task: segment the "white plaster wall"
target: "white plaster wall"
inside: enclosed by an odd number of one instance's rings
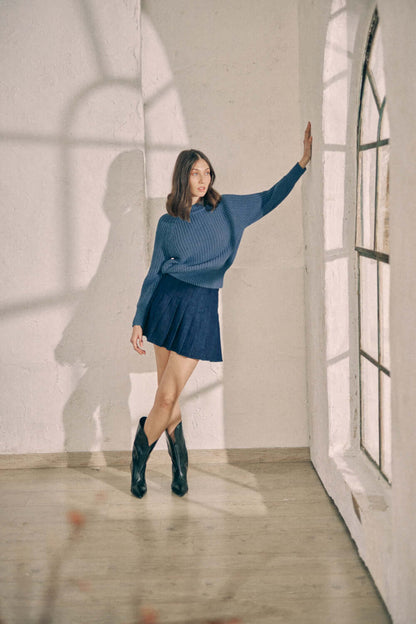
[[[156,385],[155,360],[150,346],[147,358],[136,357],[129,344],[130,327],[139,290],[148,265],[155,227],[169,189],[172,167],[178,151],[191,144],[207,152],[216,167],[220,192],[252,192],[270,187],[301,157],[301,132],[307,120],[299,117],[296,3],[266,0],[256,3],[191,0],[158,1],[38,0],[27,3],[4,0],[0,5],[1,80],[4,92],[0,120],[3,220],[1,273],[4,293],[1,314],[1,453],[128,450],[138,418],[150,409]],[[308,444],[305,398],[305,358],[303,300],[303,240],[299,186],[281,208],[246,232],[237,260],[226,278],[221,304],[225,365],[200,363],[184,395],[183,408],[189,448],[304,446]]]
[[[2,108],[0,119],[0,143],[2,167],[2,248],[1,397],[1,453],[45,452],[128,448],[132,426],[129,409],[130,373],[139,367],[127,348],[133,301],[146,266],[142,255],[144,210],[143,117],[139,78],[140,68],[139,10],[136,1],[120,2],[35,0],[31,2],[4,2],[0,3]]]
[[[415,451],[416,439],[414,420],[416,362],[415,357],[415,215],[412,198],[415,194],[415,180],[411,170],[415,146],[414,91],[415,50],[412,29],[416,16],[412,0],[393,3],[382,0],[378,3],[385,55],[388,107],[391,126],[391,304],[392,394],[393,482],[390,488],[359,450],[358,407],[358,380],[355,265],[353,252],[355,207],[355,146],[357,111],[363,54],[374,2],[339,0],[316,2],[311,0],[300,5],[300,54],[302,107],[313,106],[314,157],[310,175],[303,187],[307,279],[305,286],[308,359],[308,394],[311,436],[311,456],[324,485],[338,507],[396,623],[414,622],[416,615],[414,588],[416,584],[414,539],[415,529]]]

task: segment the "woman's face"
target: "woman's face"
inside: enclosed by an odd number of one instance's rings
[[[192,197],[192,204],[196,203],[200,198],[204,197],[208,189],[211,179],[211,175],[210,168],[204,159],[199,159],[193,164],[189,178],[189,185]]]

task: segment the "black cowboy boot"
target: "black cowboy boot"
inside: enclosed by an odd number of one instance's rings
[[[149,446],[147,437],[144,431],[144,424],[146,420],[146,417],[142,417],[139,422],[133,446],[132,455],[132,461],[130,466],[131,470],[131,493],[136,497],[141,498],[145,495],[147,488],[145,478],[146,462],[157,441]]]
[[[182,496],[187,493],[188,489],[187,479],[188,455],[182,428],[182,422],[180,422],[174,430],[172,439],[167,430],[165,431],[168,445],[168,451],[172,461],[172,481],[171,488],[173,492],[179,496]]]

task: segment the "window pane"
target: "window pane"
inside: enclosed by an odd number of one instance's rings
[[[360,160],[359,174],[358,203],[358,211],[360,215],[359,222],[359,229],[357,226],[357,232],[359,240],[359,246],[373,250],[374,248],[374,230],[375,208],[375,184],[376,162],[376,149],[371,149],[360,152],[359,160]]]
[[[379,276],[380,282],[379,286],[380,296],[380,340],[381,364],[390,371],[390,352],[389,329],[389,312],[390,290],[390,265],[381,261],[379,264]]]
[[[386,92],[384,70],[384,60],[381,30],[379,26],[377,28],[372,46],[369,67],[372,73],[378,95],[380,99],[380,103],[384,99]]]
[[[387,105],[385,105],[384,108],[382,116],[381,131],[380,138],[382,139],[386,139],[390,138],[390,127],[388,114]]]
[[[366,257],[360,257],[360,306],[361,348],[378,361],[378,331],[377,308],[377,261]]]
[[[381,381],[381,433],[382,437],[381,446],[381,467],[387,478],[391,481],[392,475],[391,468],[391,397],[390,393],[391,383],[390,377],[381,372],[380,383]]]
[[[379,434],[378,403],[378,369],[361,355],[361,394],[362,416],[362,444],[367,451],[374,460],[379,464]]]
[[[378,251],[389,254],[389,156],[390,148],[388,144],[379,148],[378,159],[378,185],[377,208],[377,220],[376,247]]]
[[[370,143],[377,141],[378,135],[379,114],[368,77],[366,76],[362,101],[361,116],[361,133],[360,142],[361,144]]]

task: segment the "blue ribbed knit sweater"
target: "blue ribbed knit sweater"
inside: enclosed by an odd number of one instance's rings
[[[211,288],[222,288],[224,273],[231,265],[235,257],[245,228],[267,214],[283,201],[305,170],[297,162],[290,172],[267,191],[248,195],[224,195],[214,211],[199,203],[192,205],[189,222],[165,213],[159,220],[156,232],[153,254],[150,267],[142,287],[133,324],[142,326],[150,299],[162,275],[168,273],[176,278],[194,285]]]

